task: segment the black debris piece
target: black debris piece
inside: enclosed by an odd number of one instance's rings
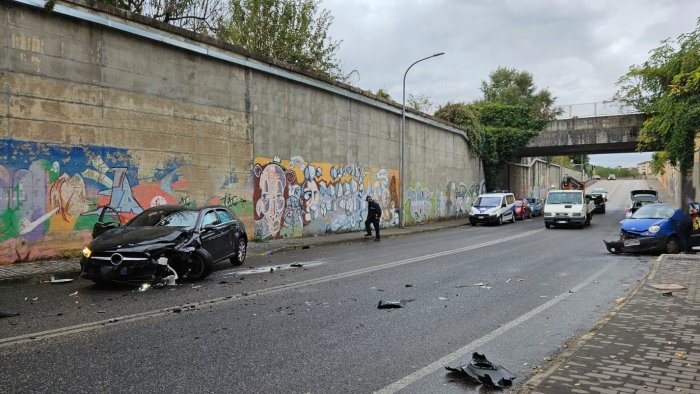
[[[662,297],[663,296],[671,297],[673,295],[671,291],[666,292],[662,293]]]
[[[406,283],[405,286],[406,288],[413,287],[413,284],[409,283]]]
[[[378,309],[385,309],[402,308],[403,306],[403,301],[393,300],[388,301],[380,300],[377,306]]]
[[[311,247],[309,245],[306,245],[302,246],[302,249],[308,249]]]
[[[289,265],[291,266],[289,267],[294,267],[298,268],[303,266],[303,264],[299,263],[294,263]]]
[[[273,273],[274,272],[274,268],[270,268],[270,271],[268,272]]]
[[[484,355],[474,352],[471,361],[467,364],[455,367],[446,366],[445,368],[449,371],[457,373],[469,378],[474,381],[489,386],[502,389],[512,385],[512,380],[516,378],[516,375],[502,366],[491,363]]]
[[[4,312],[0,312],[0,318],[5,318],[18,316],[21,314],[17,313],[12,313]]]

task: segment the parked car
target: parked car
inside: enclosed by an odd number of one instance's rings
[[[526,199],[530,206],[531,210],[533,216],[541,216],[542,214],[544,204],[544,200],[542,199],[531,197],[527,197]]]
[[[607,192],[605,189],[599,188],[594,188],[588,195],[590,199],[594,202],[595,207],[593,212],[601,213],[605,213],[606,210]]]
[[[514,213],[515,219],[525,220],[525,218],[532,219],[532,212],[530,206],[526,200],[520,199],[516,199],[514,209],[515,209]]]
[[[642,206],[638,209],[627,219],[621,221],[621,229],[619,239],[614,241],[604,241],[608,251],[612,253],[645,253],[649,252],[676,253],[680,252],[680,235],[678,229],[680,222],[684,220],[697,222],[697,214],[689,215],[684,215],[680,209],[675,209],[664,203],[651,203]],[[691,246],[700,246],[700,231],[697,225],[692,225]],[[691,203],[691,212],[698,209],[698,203]]]
[[[515,221],[514,209],[515,203],[515,198],[513,193],[489,193],[478,196],[469,212],[469,220],[471,225],[475,226],[479,223],[485,223],[501,225],[505,220],[510,220],[513,224]]]
[[[610,180],[616,180],[616,175],[614,174],[609,174],[607,179]]]
[[[146,209],[122,226],[119,212],[108,206],[103,208],[93,229],[93,241],[83,249],[83,256],[81,260],[81,275],[98,283],[111,281],[124,282],[159,282],[169,277],[173,281],[179,278],[202,279],[209,275],[215,262],[228,258],[235,265],[242,264],[246,257],[247,235],[243,222],[224,206],[212,206],[201,208],[193,208],[181,205],[164,205]]]
[[[597,175],[593,175],[592,178],[594,180],[601,180],[601,176]]]
[[[658,199],[658,192],[654,190],[642,189],[632,190],[630,193],[630,197],[631,201],[626,210],[626,217],[630,217],[634,212],[642,206],[646,204],[659,202]]]

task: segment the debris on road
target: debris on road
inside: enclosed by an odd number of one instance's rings
[[[290,267],[293,267],[298,268],[303,267],[303,264],[299,263],[294,263],[290,264]]]
[[[63,279],[56,279],[54,275],[51,275],[50,278],[49,283],[54,284],[60,284],[69,283],[74,281],[74,279],[67,279],[69,278]]]
[[[472,356],[472,360],[467,364],[455,367],[446,366],[445,368],[449,371],[457,373],[469,378],[474,381],[491,387],[502,388],[512,385],[512,380],[516,378],[516,375],[502,366],[491,363],[484,355],[474,352]]]
[[[0,318],[5,318],[18,316],[21,314],[17,313],[12,313],[4,312],[0,312]]]
[[[69,296],[76,296],[78,293],[78,291],[74,291],[76,292],[69,294]]]
[[[394,300],[388,301],[380,300],[377,306],[378,309],[387,309],[402,308],[403,306],[403,302],[399,300]]]
[[[673,296],[673,293],[670,291],[666,291],[668,292],[664,292],[663,291],[662,296],[670,297]]]
[[[404,286],[404,287],[409,288],[409,287],[413,287],[413,284],[409,283],[406,283]]]

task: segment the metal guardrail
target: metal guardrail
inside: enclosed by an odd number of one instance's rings
[[[555,119],[564,119],[606,116],[636,114],[642,113],[638,110],[630,106],[626,106],[619,102],[595,102],[593,103],[588,103],[574,104],[555,106],[558,109],[562,109],[562,114],[558,115]]]

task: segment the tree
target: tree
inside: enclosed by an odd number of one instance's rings
[[[548,89],[536,91],[532,74],[525,71],[519,71],[502,67],[499,67],[489,75],[490,81],[481,81],[481,90],[484,96],[481,102],[498,103],[508,105],[524,105],[528,107],[533,111],[533,115],[537,117],[543,117],[551,120],[562,111],[553,106],[555,99]]]
[[[474,120],[465,114],[476,113],[477,135],[471,138],[476,142],[475,148],[483,163],[487,189],[494,189],[498,173],[508,162],[517,156],[518,151],[540,132],[546,125],[549,120],[553,119],[557,112],[553,107],[554,98],[548,90],[536,91],[531,74],[511,69],[499,68],[491,73],[489,81],[482,81],[482,90],[484,97],[472,104],[449,104],[439,109],[434,115],[464,127],[473,127]]]
[[[406,100],[406,106],[425,113],[430,113],[434,111],[437,106],[432,102],[428,96],[421,95],[417,95],[409,94]]]
[[[319,10],[319,0],[230,0],[228,16],[219,18],[216,29],[217,38],[246,49],[252,52],[279,60],[304,70],[315,72],[337,80],[345,80],[339,61],[334,58],[341,41],[333,41],[327,33],[333,19],[328,10]]]
[[[677,40],[665,39],[660,46],[650,51],[650,58],[641,65],[633,65],[617,82],[618,90],[613,99],[636,108],[648,116],[639,132],[637,151],[658,150],[652,157],[652,170],[657,174],[666,162],[677,167],[682,175],[688,175],[692,169],[695,145],[695,137],[700,126],[700,17],[693,32],[680,35]]]

